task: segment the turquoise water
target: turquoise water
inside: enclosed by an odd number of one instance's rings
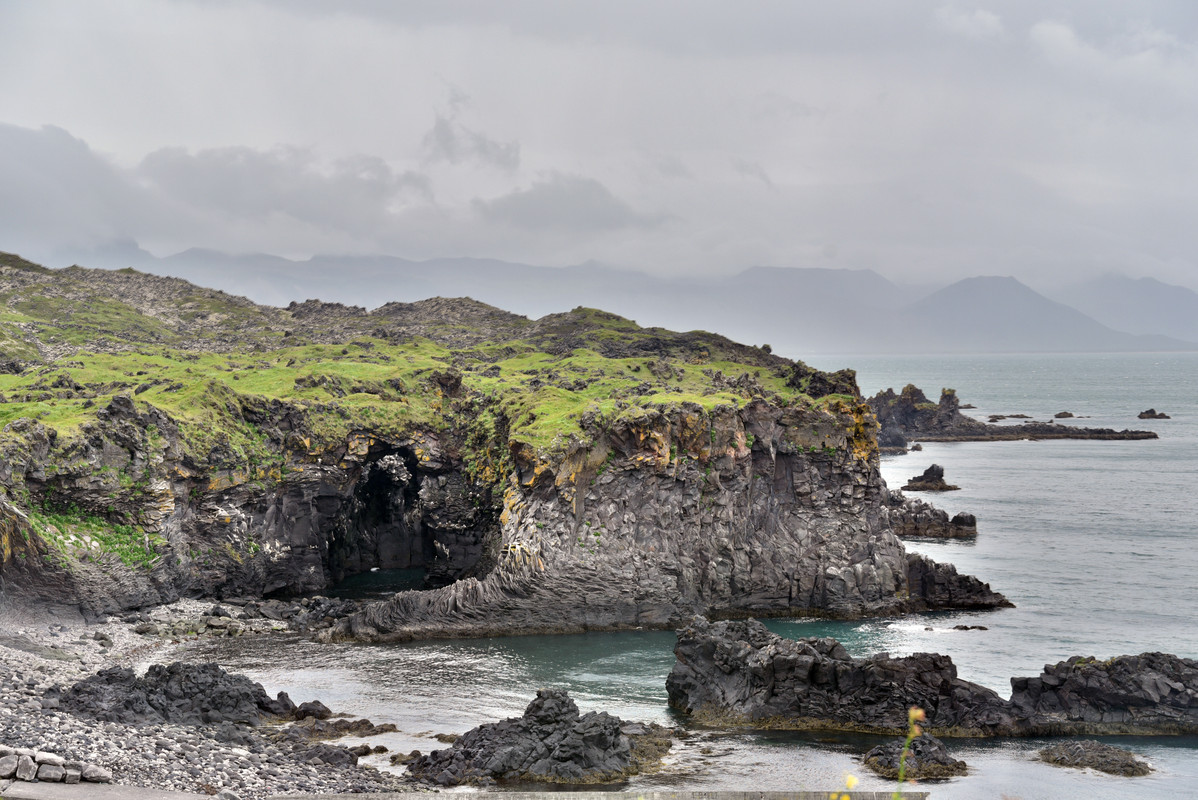
[[[882,473],[892,487],[936,462],[945,467],[947,479],[963,488],[932,499],[949,512],[968,511],[979,516],[979,534],[975,542],[918,542],[909,546],[987,580],[1018,608],[986,613],[943,614],[852,623],[771,621],[769,626],[788,636],[835,635],[854,653],[936,651],[952,655],[961,675],[1008,695],[1010,676],[1037,674],[1043,665],[1076,654],[1106,656],[1157,650],[1198,658],[1198,524],[1192,506],[1198,483],[1198,354],[1163,355],[1058,355],[808,360],[822,368],[855,367],[864,392],[915,382],[935,400],[942,386],[954,387],[976,415],[1025,413],[1042,420],[1063,409],[1085,417],[1071,424],[1157,430],[1160,440],[1136,442],[1077,441],[927,444],[922,452],[883,459]],[[520,714],[539,686],[567,687],[583,710],[605,710],[623,717],[681,724],[666,707],[664,680],[672,664],[673,633],[638,631],[570,636],[441,641],[385,646],[341,645],[316,646],[301,640],[204,644],[216,659],[300,700],[319,698],[336,710],[396,724],[402,732],[375,740],[395,750],[440,748],[432,733],[464,731],[478,724]],[[664,773],[635,779],[624,788],[755,789],[759,790],[836,789],[850,772],[861,777],[863,790],[890,786],[860,769],[859,755],[880,740],[874,738],[702,730],[678,747]],[[1033,760],[1039,741],[949,742],[952,751],[972,766],[967,777],[927,786],[933,798],[1198,797],[1198,737],[1110,739],[1144,754],[1158,770],[1147,778],[1123,779],[1049,767]],[[1170,414],[1172,420],[1138,420],[1135,415],[1150,406]],[[959,623],[987,626],[985,631],[951,631]]]

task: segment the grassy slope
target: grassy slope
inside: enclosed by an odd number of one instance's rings
[[[7,425],[25,417],[57,430],[60,445],[78,436],[116,394],[131,394],[140,408],[152,404],[178,423],[186,456],[199,468],[240,470],[248,480],[278,475],[286,461],[283,442],[272,441],[238,411],[241,406],[278,400],[302,411],[306,424],[299,458],[336,448],[355,429],[397,439],[418,431],[454,431],[464,444],[462,456],[475,475],[495,481],[503,475],[508,443],[521,442],[548,459],[584,435],[580,419],[597,414],[609,420],[687,403],[709,410],[761,395],[780,405],[809,405],[813,400],[788,384],[793,362],[712,334],[644,329],[621,317],[585,308],[532,321],[467,300],[387,305],[373,312],[310,302],[285,309],[257,306],[244,299],[133,271],[49,270],[0,253],[0,364],[16,359],[26,366],[19,374],[0,373],[0,451],[23,435]],[[75,535],[97,531],[94,518],[77,515]],[[67,536],[62,515],[51,521]],[[742,378],[734,387],[725,378]]]

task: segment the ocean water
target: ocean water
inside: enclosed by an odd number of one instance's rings
[[[1018,607],[994,612],[949,613],[851,623],[770,621],[772,629],[787,636],[833,635],[855,654],[933,651],[951,655],[961,676],[1010,695],[1009,677],[1037,674],[1044,665],[1075,655],[1109,656],[1158,650],[1198,659],[1198,515],[1198,354],[1048,355],[807,359],[820,368],[854,367],[866,394],[915,382],[935,401],[941,387],[953,387],[975,415],[1025,413],[1041,421],[1062,410],[1079,416],[1056,424],[1156,430],[1159,441],[1068,441],[925,444],[922,452],[883,458],[882,474],[892,488],[936,462],[961,490],[929,498],[948,512],[976,513],[980,533],[975,541],[909,543],[910,548],[956,565],[1007,595]],[[336,710],[396,724],[402,732],[372,739],[396,751],[438,749],[433,733],[454,732],[521,713],[539,686],[568,688],[583,710],[605,710],[627,718],[686,724],[666,707],[664,680],[673,662],[673,634],[656,630],[569,636],[440,641],[391,645],[315,645],[299,639],[203,643],[200,652],[300,701],[317,697]],[[861,768],[860,755],[882,738],[697,729],[673,754],[662,773],[636,778],[618,789],[676,789],[829,790],[840,788],[849,773],[861,777],[861,790],[892,787]],[[1043,742],[1027,740],[949,741],[951,752],[971,765],[966,777],[923,785],[933,798],[1198,797],[1198,737],[1109,738],[1140,753],[1157,769],[1147,778],[1125,779],[1047,766],[1034,759]],[[1152,406],[1173,416],[1170,420],[1137,420],[1137,413]],[[952,631],[960,623],[987,626],[985,631]]]

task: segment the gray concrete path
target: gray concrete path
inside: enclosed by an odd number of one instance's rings
[[[747,800],[827,800],[831,792],[693,792],[687,791],[627,792],[580,791],[576,792],[482,792],[454,793],[470,800],[634,800]],[[37,782],[0,781],[0,797],[4,800],[212,800],[212,796],[114,784],[81,783],[73,785]],[[274,796],[273,800],[430,800],[430,793],[374,793],[370,794],[292,794]],[[891,792],[846,792],[842,790],[835,795],[846,794],[854,800],[891,800]],[[904,800],[927,800],[927,792],[903,792]]]

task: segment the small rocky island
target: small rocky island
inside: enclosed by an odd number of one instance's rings
[[[1067,439],[1098,440],[1138,440],[1159,438],[1155,432],[1149,431],[1091,428],[1048,422],[1025,421],[1017,425],[997,425],[992,423],[1006,418],[1027,419],[1026,415],[994,415],[989,424],[962,414],[960,402],[954,389],[943,389],[938,402],[931,402],[922,390],[910,383],[897,393],[892,389],[885,389],[867,401],[877,418],[881,428],[877,438],[883,453],[897,454],[906,453],[909,442],[997,441]],[[1056,419],[1068,418],[1057,414]]]
[[[902,487],[902,491],[913,491],[938,492],[959,490],[960,486],[950,485],[944,480],[944,467],[933,463],[921,475],[910,478],[907,484]]]

